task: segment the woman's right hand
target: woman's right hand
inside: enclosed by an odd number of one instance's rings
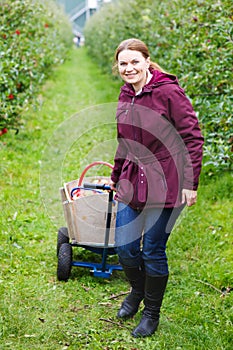
[[[116,192],[117,191],[116,186],[116,184],[112,182],[113,183],[110,183],[111,190]]]

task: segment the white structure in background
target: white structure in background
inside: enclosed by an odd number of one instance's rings
[[[97,0],[86,0],[85,2],[83,1],[76,7],[73,9],[71,13],[69,13],[69,17],[71,22],[74,22],[79,18],[84,15],[85,15],[85,20],[86,20],[96,11],[98,7],[98,3]]]
[[[83,33],[83,29],[87,20],[102,6],[106,3],[108,3],[112,1],[113,0],[56,0],[64,9],[64,10],[67,14],[72,24],[73,28],[74,36],[78,33]]]

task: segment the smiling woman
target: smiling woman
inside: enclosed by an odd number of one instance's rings
[[[115,57],[119,73],[125,84],[121,89],[117,112],[118,147],[116,152],[112,174],[112,189],[116,191],[116,199],[118,203],[115,238],[117,252],[125,273],[132,287],[130,295],[124,300],[118,313],[118,318],[129,318],[137,313],[140,304],[143,299],[145,306],[141,321],[131,334],[135,337],[152,335],[158,327],[161,307],[169,273],[166,252],[166,245],[170,234],[176,221],[185,205],[190,206],[196,203],[198,182],[201,168],[203,140],[195,113],[188,99],[179,85],[176,77],[163,71],[156,63],[150,61],[149,51],[145,43],[137,39],[133,38],[121,42],[116,50]]]

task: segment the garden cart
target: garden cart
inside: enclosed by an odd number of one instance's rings
[[[98,165],[103,165],[112,168],[112,165],[106,162],[97,161],[88,165],[83,171],[79,179],[64,184],[60,191],[65,219],[68,227],[62,227],[58,230],[57,243],[57,255],[58,259],[57,272],[58,280],[67,281],[70,275],[72,266],[82,267],[90,269],[95,277],[109,278],[114,270],[123,270],[119,264],[107,264],[107,256],[116,254],[114,243],[114,233],[116,214],[116,204],[113,198],[113,192],[110,186],[105,183],[109,183],[109,178],[101,176],[89,177],[85,177],[88,170],[92,167]],[[80,247],[93,253],[101,255],[101,263],[81,261],[73,261],[73,247]]]

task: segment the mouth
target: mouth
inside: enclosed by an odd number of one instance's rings
[[[138,74],[136,73],[133,73],[129,74],[125,74],[125,76],[129,79],[136,78],[134,77]]]

